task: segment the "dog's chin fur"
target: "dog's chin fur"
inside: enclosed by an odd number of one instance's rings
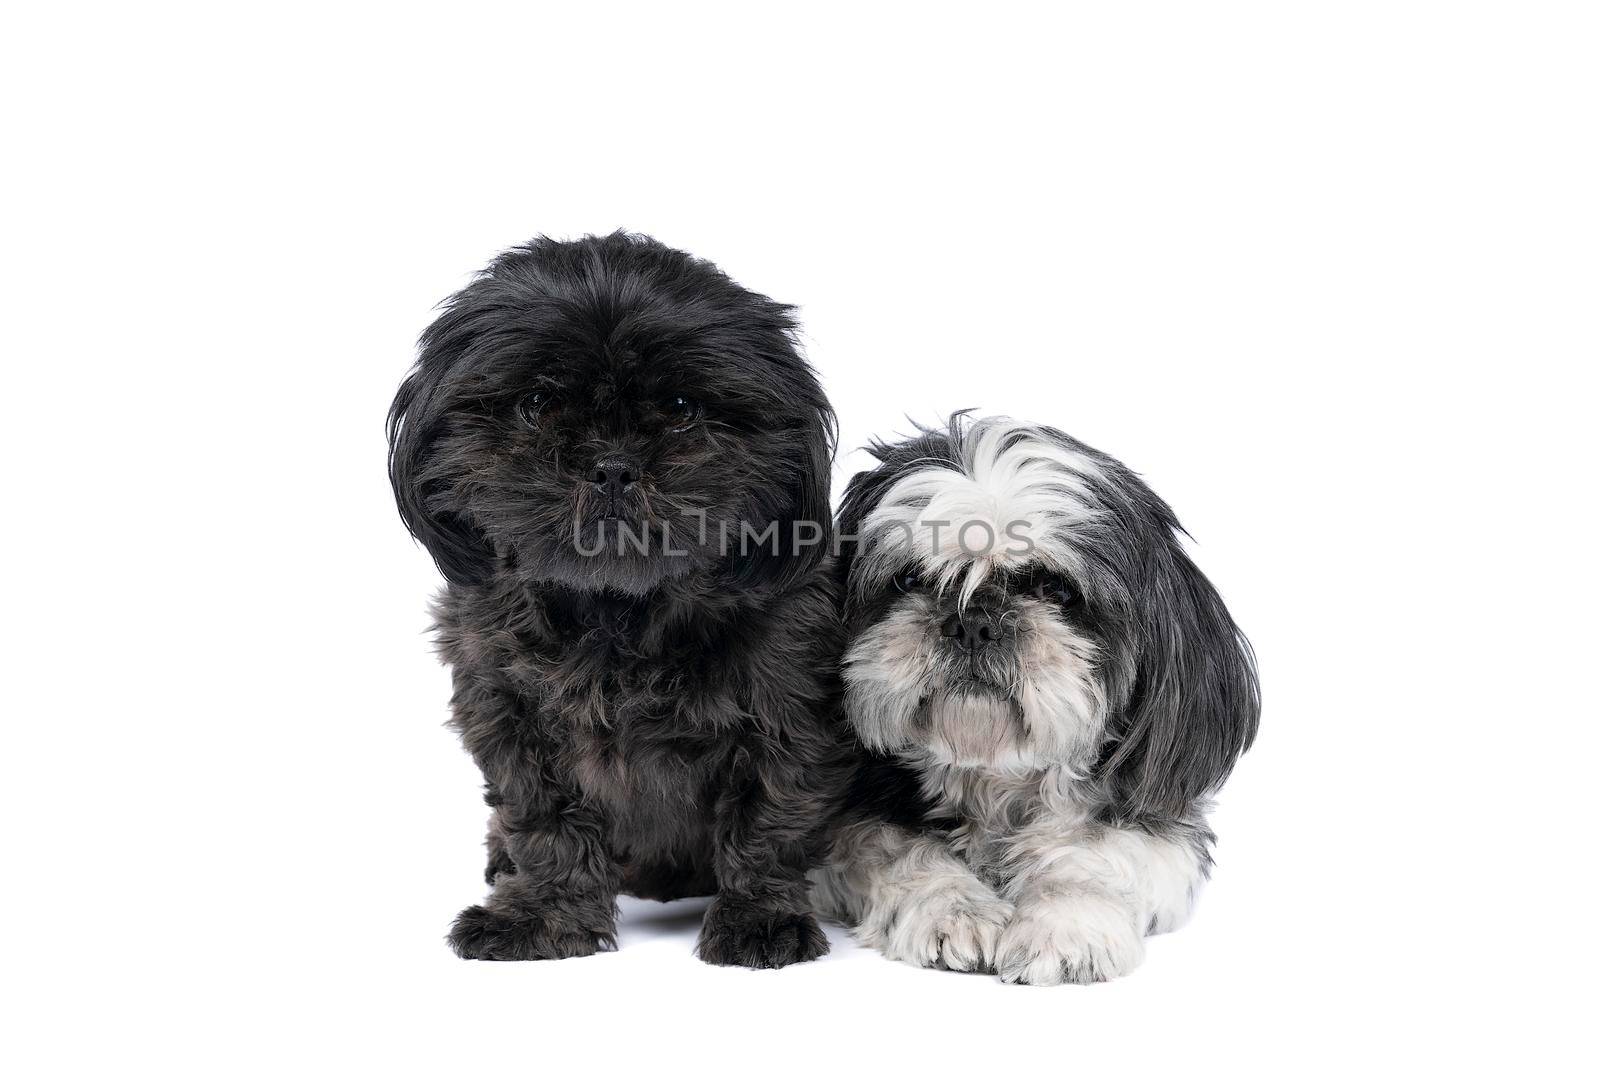
[[[423,337],[419,362],[398,393],[390,417],[390,475],[402,516],[449,581],[435,608],[442,656],[455,673],[452,722],[484,773],[491,812],[487,903],[461,913],[449,941],[463,957],[524,960],[590,953],[614,945],[614,897],[621,890],[658,898],[715,893],[698,950],[709,962],[767,967],[813,958],[827,948],[806,903],[804,878],[842,785],[844,744],[833,714],[839,635],[835,568],[825,557],[834,417],[814,376],[794,347],[790,309],[742,289],[711,265],[646,239],[621,234],[569,242],[541,239],[507,253],[452,299]],[[750,548],[720,531],[777,529],[777,539]],[[803,522],[821,532],[816,545],[792,535]]]
[[[1210,868],[1208,802],[1254,734],[1259,706],[1252,655],[1214,590],[1181,549],[1175,516],[1138,477],[1114,460],[1055,430],[999,419],[958,419],[944,431],[873,449],[880,466],[851,482],[839,522],[848,547],[843,706],[862,743],[879,757],[861,773],[829,866],[816,877],[818,901],[874,945],[911,962],[996,970],[1008,982],[1103,981],[1126,972],[1142,959],[1142,936],[1181,924]],[[952,641],[958,621],[985,626],[990,638],[976,646]],[[971,524],[1000,535],[960,544],[949,534]],[[939,947],[953,937],[961,947],[952,955]]]
[[[641,597],[651,593],[666,584],[714,571],[720,561],[698,552],[698,546],[687,545],[682,556],[663,557],[659,552],[654,554],[630,551],[632,545],[624,545],[622,549],[586,556],[577,551],[570,541],[536,546],[524,545],[507,563],[505,570],[519,582],[585,593],[613,593]],[[595,529],[576,535],[587,544],[614,544],[617,538],[615,529]]]

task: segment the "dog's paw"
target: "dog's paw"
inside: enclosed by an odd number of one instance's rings
[[[696,952],[702,960],[710,964],[764,969],[777,968],[816,959],[830,951],[827,940],[812,915],[753,904],[730,904],[716,899],[706,913]]]
[[[858,931],[864,941],[880,949],[887,957],[925,967],[934,966],[958,972],[992,970],[1000,937],[1012,917],[1013,907],[987,887],[976,882],[943,888],[902,904],[880,931]]]
[[[1109,980],[1131,973],[1144,958],[1144,940],[1133,913],[1125,905],[1103,893],[1067,893],[1021,907],[999,938],[995,968],[1003,982],[1033,985],[1051,985],[1066,982],[1084,984]]]
[[[447,939],[457,955],[465,959],[506,961],[556,959],[589,955],[614,948],[614,939],[608,934],[561,925],[539,915],[497,910],[486,906],[474,906],[466,909],[457,917]]]

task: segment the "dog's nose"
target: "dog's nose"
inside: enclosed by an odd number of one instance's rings
[[[968,653],[981,650],[999,638],[998,627],[987,613],[979,609],[969,608],[964,611],[949,615],[941,625],[941,634]]]
[[[639,475],[635,465],[625,460],[616,458],[607,458],[596,463],[591,473],[589,480],[599,489],[614,497],[633,487]]]

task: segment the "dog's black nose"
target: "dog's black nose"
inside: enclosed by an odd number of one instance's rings
[[[613,497],[632,487],[638,478],[637,468],[630,462],[616,458],[607,458],[596,463],[590,475],[590,481],[597,487]]]
[[[986,612],[970,607],[963,612],[954,613],[947,617],[941,625],[941,634],[967,652],[979,651],[996,640],[999,636],[998,627]]]

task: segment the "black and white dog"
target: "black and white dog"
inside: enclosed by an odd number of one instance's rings
[[[1255,735],[1260,704],[1252,654],[1216,592],[1184,552],[1172,510],[1123,464],[1055,430],[1001,419],[955,418],[947,430],[872,449],[881,465],[851,482],[839,519],[847,581],[844,705],[862,743],[880,757],[861,774],[827,867],[814,876],[819,908],[853,925],[859,938],[895,959],[959,970],[992,970],[1007,982],[1042,984],[1107,980],[1130,972],[1143,958],[1143,937],[1181,925],[1210,869],[1208,801]]]
[[[697,950],[708,962],[773,968],[823,955],[828,945],[810,912],[805,871],[816,860],[846,772],[835,685],[840,638],[828,492],[835,419],[815,376],[793,346],[791,309],[740,287],[711,265],[645,238],[618,234],[569,242],[540,239],[504,254],[453,299],[423,336],[420,358],[389,413],[390,475],[402,516],[449,580],[435,607],[442,658],[454,669],[453,724],[486,778],[490,820],[487,903],[461,912],[448,939],[462,957],[509,960],[571,957],[614,946],[617,892],[660,899],[714,893]]]

